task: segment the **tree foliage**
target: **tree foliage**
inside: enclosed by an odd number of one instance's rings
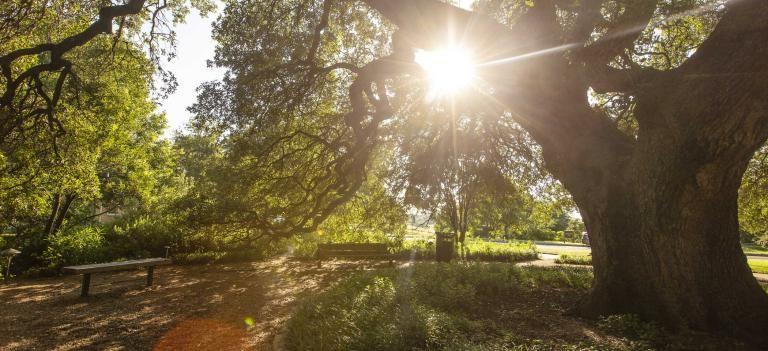
[[[764,246],[768,246],[768,209],[768,146],[763,145],[756,153],[750,163],[744,176],[743,180],[739,193],[739,217],[741,228],[750,236],[750,240],[753,240]]]

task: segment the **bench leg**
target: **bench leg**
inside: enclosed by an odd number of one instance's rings
[[[91,274],[86,272],[83,276],[81,290],[81,297],[87,297],[89,293],[89,289],[91,278]]]
[[[149,266],[147,269],[147,275],[146,286],[149,287],[153,285],[153,280],[154,266]]]

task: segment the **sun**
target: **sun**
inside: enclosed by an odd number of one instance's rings
[[[416,63],[420,65],[426,74],[429,86],[428,99],[452,96],[460,92],[469,87],[475,78],[475,65],[468,50],[458,47],[452,47],[433,51],[417,51],[415,59]]]

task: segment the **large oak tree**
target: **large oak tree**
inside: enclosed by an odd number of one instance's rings
[[[266,231],[276,236],[313,229],[361,186],[371,154],[399,103],[396,83],[401,76],[422,74],[414,61],[414,49],[432,49],[457,38],[478,53],[484,63],[478,71],[492,100],[505,108],[542,148],[547,169],[570,191],[583,216],[593,244],[594,287],[582,310],[586,314],[635,313],[673,327],[725,332],[768,345],[768,336],[761,327],[768,325],[768,298],[751,275],[738,242],[737,192],[749,160],[768,134],[768,3],[760,0],[705,1],[586,1],[537,0],[516,3],[496,18],[473,13],[433,0],[290,1],[254,2],[261,12],[236,12],[244,7],[232,7],[230,25],[254,34],[235,37],[239,44],[217,54],[217,61],[229,66],[234,77],[224,83],[260,85],[260,89],[228,91],[235,100],[251,98],[256,90],[260,99],[239,106],[234,117],[243,118],[250,111],[262,123],[300,116],[305,102],[322,96],[310,93],[328,80],[347,87],[348,101],[323,110],[346,129],[333,128],[331,140],[303,130],[292,135],[328,153],[328,179],[314,179],[307,193],[305,210],[291,218],[277,212],[254,218]],[[632,107],[630,123],[590,104],[589,92],[622,94]],[[376,49],[357,47],[353,55],[333,55],[357,44],[349,37],[367,37]],[[390,23],[397,28],[390,51],[380,50],[382,39]],[[237,64],[237,50],[259,51],[247,64]],[[10,106],[16,86],[5,89],[4,107]],[[49,51],[61,70],[57,47],[44,46],[39,49]],[[694,25],[670,26],[697,17]],[[325,96],[340,92],[325,86]],[[370,16],[370,8],[384,18]],[[5,83],[20,81],[12,76]]]
[[[286,208],[269,207],[273,214],[260,217],[259,224],[275,236],[311,230],[357,190],[365,176],[366,165],[378,143],[386,140],[398,118],[407,118],[408,78],[425,74],[415,62],[415,52],[459,43],[473,51],[480,63],[477,72],[486,93],[486,103],[515,118],[541,148],[547,168],[573,196],[592,238],[595,285],[580,310],[587,315],[635,313],[673,328],[724,332],[764,344],[768,343],[761,327],[768,324],[768,298],[751,274],[739,244],[737,194],[747,163],[768,135],[768,3],[755,0],[713,1],[483,1],[487,14],[467,11],[436,0],[293,1],[232,3],[215,33],[221,45],[216,62],[231,69],[225,84],[203,93],[202,105],[229,95],[231,103],[222,117],[211,118],[234,126],[229,132],[287,126],[307,118],[316,121],[321,114],[311,107],[329,93],[346,89],[347,100],[325,106],[335,132],[332,138],[301,130],[282,137],[256,139],[282,161],[310,147],[328,155],[333,173],[305,192],[300,210],[286,217]],[[288,149],[274,147],[282,140],[298,138],[309,144],[290,144]],[[390,50],[381,50],[381,33],[391,34]]]
[[[517,120],[542,147],[547,169],[565,185],[578,205],[591,236],[595,277],[590,299],[582,306],[586,314],[635,313],[673,327],[726,332],[766,344],[768,339],[761,326],[768,325],[768,298],[751,274],[739,245],[737,195],[742,176],[753,153],[768,137],[768,27],[768,2],[744,0],[713,4],[695,10],[716,12],[722,16],[706,39],[684,55],[688,57],[678,66],[660,71],[637,63],[626,53],[634,49],[638,37],[660,9],[654,1],[617,2],[623,10],[606,26],[602,1],[566,2],[538,0],[508,28],[490,19],[432,0],[369,0],[368,4],[398,26],[405,47],[428,49],[441,44],[446,32],[458,33],[493,62],[480,74],[493,90],[493,96],[517,116]],[[620,92],[633,95],[636,135],[625,133],[603,112],[589,106],[588,89],[598,92]],[[573,11],[572,24],[565,30],[557,13],[565,9]],[[397,70],[389,67],[373,80],[361,74],[355,83],[365,85]]]

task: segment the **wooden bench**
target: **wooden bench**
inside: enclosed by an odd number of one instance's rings
[[[63,267],[62,271],[66,273],[77,274],[83,274],[81,293],[82,298],[88,296],[91,277],[91,273],[97,273],[122,270],[141,267],[147,267],[147,273],[146,286],[151,286],[153,282],[154,267],[158,265],[166,265],[171,263],[171,259],[161,258],[149,258],[143,259],[105,263]]]
[[[396,255],[390,253],[386,244],[378,243],[346,243],[344,244],[318,244],[318,248],[316,254],[316,258],[318,259],[317,266],[320,267],[322,260],[329,258],[337,258],[368,259],[372,258],[389,259],[391,265]]]

